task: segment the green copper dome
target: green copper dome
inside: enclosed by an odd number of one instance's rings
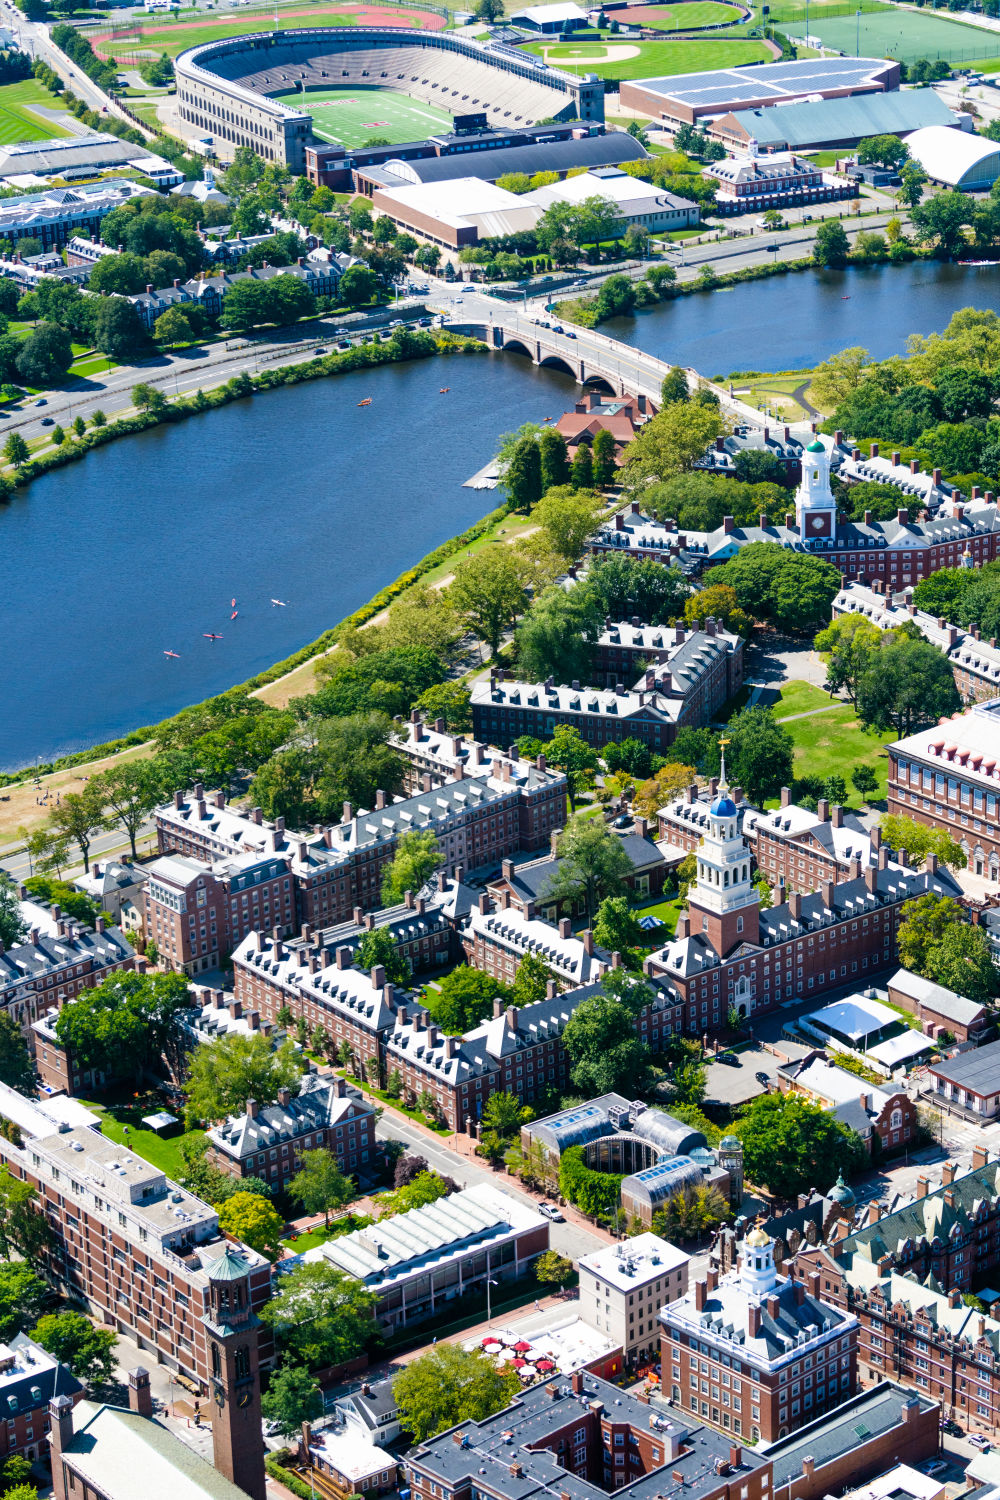
[[[822,442],[816,437],[808,446],[806,449],[807,452],[820,453],[825,451]]]
[[[832,1187],[828,1195],[829,1199],[846,1207],[852,1207],[857,1203],[854,1193],[845,1182],[842,1173],[838,1177],[836,1184]]]

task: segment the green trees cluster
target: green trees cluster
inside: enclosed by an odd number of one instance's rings
[[[832,692],[842,691],[856,706],[863,725],[874,730],[895,729],[900,738],[955,712],[961,706],[950,663],[942,651],[923,637],[911,620],[896,629],[882,632],[862,616],[843,615],[817,634],[814,645],[827,662],[827,684]]]
[[[108,1078],[140,1078],[145,1068],[155,1069],[164,1053],[178,1050],[176,1028],[180,1013],[192,1005],[191,991],[186,976],[172,972],[168,974],[117,972],[95,987],[82,991],[73,1005],[61,1007],[55,1022],[56,1037],[80,1068],[99,1070]]]
[[[220,1120],[229,1115],[245,1113],[248,1098],[254,1098],[261,1108],[274,1103],[281,1088],[295,1089],[301,1077],[304,1066],[289,1040],[274,1050],[269,1039],[260,1033],[241,1034],[232,1033],[200,1046],[193,1052],[186,1089],[187,1097],[186,1114],[190,1123]]]
[[[498,1367],[494,1356],[481,1348],[467,1350],[457,1343],[440,1343],[406,1365],[393,1379],[393,1394],[398,1406],[402,1425],[415,1444],[466,1421],[480,1422],[510,1404],[521,1388],[518,1373],[509,1363]]]
[[[296,276],[281,274],[265,280],[249,280],[236,282],[227,293],[221,318],[223,327],[244,331],[267,324],[284,326],[316,313],[316,298],[311,289]]]
[[[744,1169],[748,1182],[766,1187],[782,1198],[793,1198],[814,1188],[825,1193],[842,1171],[846,1177],[866,1164],[867,1152],[859,1137],[820,1105],[796,1094],[768,1093],[755,1098],[742,1111],[734,1129],[743,1144]]]
[[[988,939],[983,928],[970,926],[961,905],[950,898],[928,894],[904,903],[897,940],[900,962],[908,969],[981,1004],[992,1004],[1000,993],[1000,972],[994,962]]]
[[[272,1328],[283,1362],[314,1371],[352,1359],[376,1336],[377,1330],[373,1319],[374,1293],[354,1278],[324,1261],[303,1264],[281,1278],[277,1294],[261,1310],[261,1319]]]
[[[578,1005],[565,1026],[563,1044],[570,1060],[570,1077],[575,1089],[587,1097],[618,1091],[631,1099],[642,1095],[648,1078],[651,1056],[647,1045],[637,1034],[636,1021],[643,1009],[654,1004],[653,991],[638,977],[618,968],[603,975],[599,991]]]
[[[831,563],[806,553],[794,552],[769,542],[755,542],[743,548],[727,563],[709,570],[704,579],[706,586],[726,585],[734,590],[738,606],[754,620],[773,622],[778,628],[794,632],[814,630],[829,617],[831,603],[841,586],[840,571]]]

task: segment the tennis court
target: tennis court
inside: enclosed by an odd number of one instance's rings
[[[923,58],[958,61],[997,56],[1000,52],[1000,35],[954,21],[938,14],[887,7],[882,10],[832,16],[810,8],[809,35],[820,39],[825,45],[851,56],[890,57],[907,64]],[[792,38],[805,36],[804,20],[787,23],[784,28]]]
[[[285,93],[272,96],[293,108],[313,114],[315,135],[324,142],[341,144],[350,149],[359,147],[372,138],[387,140],[393,144],[422,139],[445,128],[451,130],[452,118],[450,113],[392,90],[354,86],[347,88]]]

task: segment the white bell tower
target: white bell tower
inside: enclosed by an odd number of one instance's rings
[[[796,519],[800,538],[804,542],[816,539],[833,539],[836,533],[836,501],[830,485],[830,455],[821,441],[816,437],[803,452],[801,462],[802,477],[796,495]]]
[[[724,752],[727,741],[723,739],[719,790],[709,808],[707,818],[708,829],[696,851],[697,876],[689,891],[688,903],[692,935],[700,929],[720,956],[725,956],[741,941],[757,942],[759,937],[759,895],[752,881],[751,854],[741,830],[738,810],[730,795],[726,782]]]

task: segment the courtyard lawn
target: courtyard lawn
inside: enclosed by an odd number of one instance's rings
[[[153,1131],[142,1128],[139,1122],[143,1115],[165,1107],[160,1100],[151,1099],[147,1096],[140,1101],[107,1104],[81,1100],[86,1107],[100,1116],[102,1133],[108,1139],[127,1147],[175,1181],[185,1170],[180,1150],[183,1141],[203,1139],[205,1133],[200,1130],[188,1130],[164,1140]],[[130,1126],[126,1138],[125,1125]]]
[[[796,776],[825,778],[834,774],[842,775],[848,787],[848,805],[857,809],[863,801],[850,784],[850,772],[855,765],[864,764],[872,767],[879,779],[878,801],[886,796],[888,761],[885,746],[898,739],[894,731],[878,734],[865,732],[852,705],[842,704],[818,713],[809,713],[811,708],[820,708],[829,703],[828,694],[803,682],[793,682],[785,685],[773,710],[776,719],[781,720],[789,714],[808,713],[808,718],[786,719],[782,726],[792,737],[794,748],[794,771]],[[767,806],[778,806],[776,799]]]
[[[633,25],[667,32],[725,26],[742,22],[742,14],[737,7],[721,3],[717,0],[681,0],[678,4],[631,7],[615,14],[615,18]]]
[[[452,117],[449,112],[390,89],[352,87],[278,94],[275,98],[291,107],[308,111],[314,118],[313,132],[320,140],[341,144],[351,150],[374,138],[388,139],[393,144],[421,139],[444,128],[451,129]]]
[[[677,897],[670,899],[660,899],[648,905],[636,908],[636,917],[654,916],[660,919],[662,926],[645,931],[644,936],[646,945],[652,948],[658,947],[675,935],[678,917],[685,904]]]
[[[769,60],[770,54],[762,43],[754,41],[708,39],[638,42],[624,42],[611,38],[606,42],[585,44],[539,42],[529,44],[527,49],[565,71],[594,73],[603,79],[628,80],[673,75],[741,65]]]
[[[824,45],[852,56],[859,44],[861,56],[888,57],[909,63],[921,58],[942,59],[953,63],[966,62],[986,56],[1000,57],[1000,37],[936,13],[891,7],[863,11],[859,24],[852,6],[837,8],[842,13],[817,16],[810,7],[809,35],[820,39]],[[789,23],[787,30],[791,38],[804,35],[804,20]]]
[[[66,136],[70,132],[37,112],[38,106],[59,109],[58,100],[34,78],[0,86],[0,145],[7,145],[21,141],[40,140]]]

